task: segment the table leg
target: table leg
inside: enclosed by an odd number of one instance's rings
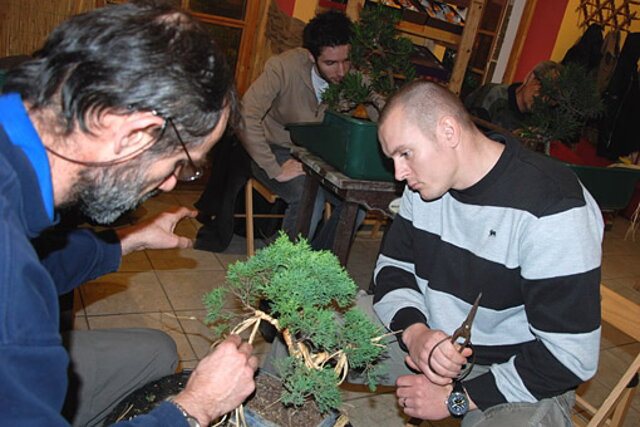
[[[301,197],[296,225],[295,236],[289,236],[296,238],[300,233],[304,237],[308,237],[310,222],[319,185],[319,180],[308,174],[306,174],[304,189]]]
[[[356,218],[358,211],[359,205],[356,203],[344,201],[343,210],[340,216],[333,246],[333,253],[339,258],[340,262],[343,266],[346,266],[348,258],[351,243],[354,232]]]

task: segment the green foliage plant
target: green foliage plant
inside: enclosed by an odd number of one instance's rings
[[[598,117],[603,110],[603,104],[600,97],[595,78],[586,72],[582,66],[572,63],[568,63],[560,68],[559,72],[546,74],[538,77],[540,84],[539,95],[535,98],[530,117],[525,121],[523,130],[519,133],[521,137],[536,139],[548,145],[549,141],[558,140],[569,146],[576,142],[581,132],[588,120]]]
[[[394,93],[404,84],[415,78],[415,66],[409,61],[414,46],[409,38],[399,36],[395,26],[401,21],[400,10],[378,4],[363,8],[358,22],[354,23],[351,41],[350,59],[353,67],[352,72],[348,75],[338,84],[330,84],[323,94],[323,100],[327,103],[329,108],[335,111],[344,112],[351,110],[358,105],[371,105],[379,111],[382,107],[386,99]]]
[[[339,408],[343,402],[339,388],[351,367],[360,371],[371,389],[375,390],[376,378],[381,372],[377,363],[382,357],[386,347],[380,326],[354,305],[357,287],[334,254],[328,251],[313,251],[305,238],[293,243],[283,232],[273,243],[245,261],[239,261],[229,267],[227,275],[228,288],[217,288],[205,295],[204,302],[208,313],[206,322],[219,332],[230,331],[237,334],[250,329],[249,343],[256,336],[260,322],[266,321],[275,327],[282,336],[288,348],[289,357],[279,361],[284,390],[281,399],[284,404],[302,406],[308,398],[313,398],[322,412]],[[243,309],[235,328],[231,329],[232,318],[224,306],[224,295],[227,291],[234,296]],[[269,314],[258,309],[260,299],[271,300],[271,310]]]

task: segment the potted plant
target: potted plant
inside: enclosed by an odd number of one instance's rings
[[[339,422],[346,423],[346,416],[341,416],[342,394],[339,388],[350,369],[358,370],[373,391],[376,386],[376,377],[381,373],[378,363],[385,351],[383,328],[368,317],[364,312],[353,306],[357,287],[335,255],[328,251],[313,251],[305,238],[293,243],[282,231],[280,237],[273,243],[245,261],[239,261],[229,267],[227,274],[227,287],[217,287],[202,298],[208,313],[204,321],[218,335],[249,332],[249,342],[253,342],[262,321],[273,325],[285,341],[289,356],[278,362],[281,378],[260,374],[256,380],[256,392],[245,407],[238,408],[227,420],[233,425],[268,426],[303,425],[329,427]],[[150,410],[169,396],[178,393],[186,383],[189,374],[179,373],[149,384],[124,399],[108,418],[108,422],[128,419]],[[259,309],[259,301],[265,299],[272,301],[269,314]],[[239,304],[241,311],[229,309],[227,295],[231,295]]]
[[[548,155],[551,141],[559,141],[570,147],[576,142],[588,121],[599,116],[603,110],[603,104],[598,91],[595,79],[590,75],[579,65],[571,63],[562,66],[559,71],[537,77],[540,83],[539,95],[534,99],[534,103],[531,113],[519,135],[531,144],[534,149],[541,146]]]
[[[313,251],[305,238],[293,243],[282,233],[276,241],[246,261],[239,261],[229,267],[227,275],[228,287],[219,287],[207,294],[204,299],[208,314],[205,321],[220,333],[241,333],[250,329],[250,343],[255,336],[262,321],[274,326],[286,344],[289,356],[279,361],[280,379],[258,377],[256,397],[250,400],[243,415],[254,419],[269,418],[273,413],[282,412],[288,407],[297,413],[310,404],[326,419],[322,425],[333,425],[342,402],[340,387],[350,369],[356,369],[366,378],[370,388],[375,391],[376,377],[380,372],[378,363],[385,350],[383,329],[371,320],[364,312],[353,306],[357,287],[335,255],[328,251]],[[241,304],[242,314],[224,309],[225,296],[229,292]],[[259,302],[262,298],[270,301],[270,314],[259,309]],[[279,395],[266,399],[260,395],[273,395],[272,387],[279,387]],[[310,423],[306,420],[304,425],[317,425],[322,423]],[[258,425],[270,425],[259,421]],[[239,316],[239,322],[232,321]],[[237,326],[229,328],[235,322]]]
[[[323,94],[323,100],[328,106],[322,123],[295,123],[288,126],[293,142],[305,147],[351,178],[393,181],[393,165],[381,152],[377,139],[377,127],[375,121],[387,98],[397,91],[401,86],[415,77],[415,67],[410,61],[413,45],[409,38],[397,36],[396,24],[402,19],[398,10],[379,4],[362,9],[359,22],[354,23],[350,54],[353,70],[338,84],[331,84]]]
[[[362,105],[370,105],[379,112],[386,99],[398,90],[401,86],[415,77],[415,66],[409,61],[413,50],[413,42],[408,37],[399,37],[396,28],[401,19],[400,11],[378,4],[372,7],[365,7],[360,14],[360,20],[354,24],[351,41],[350,59],[355,70],[337,84],[331,84],[323,94],[323,101],[327,103],[329,110],[343,113],[355,110],[356,116],[362,116]]]

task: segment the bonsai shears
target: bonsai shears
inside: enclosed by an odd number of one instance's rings
[[[480,292],[477,297],[465,320],[463,322],[460,327],[455,330],[451,336],[450,342],[454,344],[457,343],[461,345],[459,351],[462,351],[466,347],[470,346],[471,332],[471,327],[473,323],[479,304],[482,294],[482,292]],[[458,342],[459,339],[462,339],[462,342]]]
[[[428,359],[429,368],[434,372],[435,372],[431,364],[431,358],[435,350],[439,345],[448,340],[453,344],[460,344],[458,351],[462,352],[464,348],[471,346],[471,329],[479,304],[482,294],[480,291],[475,301],[467,316],[459,328],[457,328],[450,337],[447,337],[438,342],[430,351]],[[458,376],[458,381],[465,377],[471,370],[475,362],[475,353],[473,353],[473,359],[471,363],[467,363],[465,367]]]

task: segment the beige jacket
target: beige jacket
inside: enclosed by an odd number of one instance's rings
[[[269,59],[266,64],[263,72],[250,87],[243,97],[241,113],[244,125],[241,135],[241,139],[245,148],[251,157],[272,179],[281,173],[281,168],[276,161],[269,144],[291,147],[292,143],[288,132],[285,128],[286,123],[305,122],[322,122],[326,105],[318,103],[311,81],[311,71],[313,64],[306,49],[294,48]]]

